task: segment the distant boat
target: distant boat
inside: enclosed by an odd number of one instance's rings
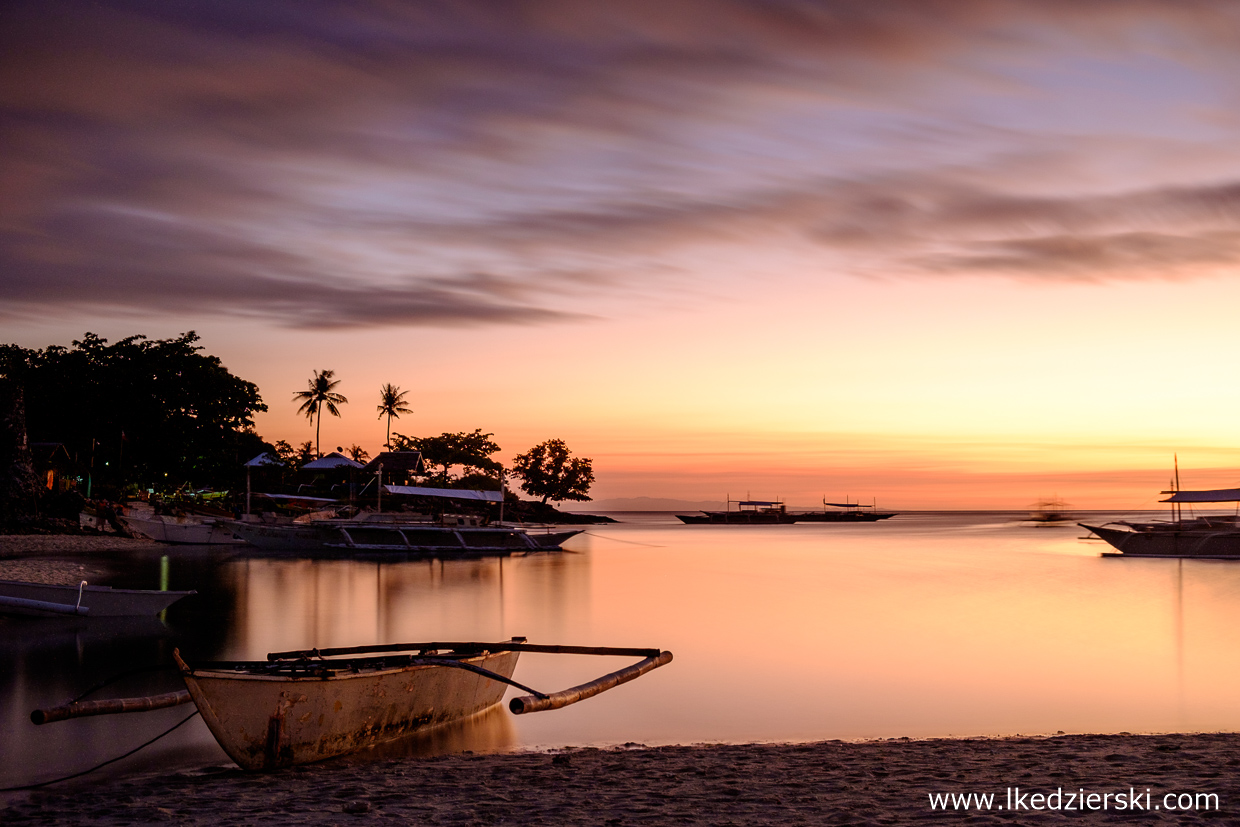
[[[849,502],[841,503],[829,503],[823,498],[823,512],[788,512],[783,501],[758,501],[754,500],[736,501],[728,499],[725,511],[704,511],[699,514],[675,516],[686,524],[789,524],[801,522],[828,522],[835,523],[874,522],[895,516],[896,512],[879,512],[872,506]],[[738,505],[734,512],[730,507],[734,503]],[[828,512],[827,507],[840,509]]]
[[[1028,520],[1039,525],[1056,525],[1065,524],[1071,521],[1071,516],[1067,513],[1068,503],[1058,498],[1040,500],[1033,505]]]
[[[182,598],[197,593],[194,591],[163,591],[109,588],[105,586],[92,586],[83,581],[77,585],[52,585],[20,581],[0,581],[0,614],[13,614],[45,617],[59,615],[72,615],[96,617],[153,616]]]
[[[515,715],[564,707],[628,682],[672,660],[672,653],[656,649],[537,645],[518,638],[503,643],[408,643],[274,653],[265,661],[234,661],[187,664],[175,649],[173,655],[187,689],[157,696],[74,703],[31,712],[31,719],[36,725],[91,715],[142,711],[193,702],[222,749],[244,770],[268,770],[316,761],[363,749],[424,729],[470,717],[499,703],[509,685],[529,694],[512,699],[508,707]],[[525,653],[614,655],[643,658],[638,663],[578,686],[547,695],[511,680],[520,654]]]
[[[1078,523],[1115,548],[1118,553],[1107,553],[1103,556],[1129,556],[1191,558],[1240,559],[1240,518],[1237,514],[1183,518],[1182,504],[1240,503],[1240,489],[1190,490],[1173,490],[1161,492],[1172,495],[1160,502],[1172,503],[1172,520],[1143,522],[1115,521],[1095,526]]]

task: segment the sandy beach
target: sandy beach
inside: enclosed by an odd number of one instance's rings
[[[1073,736],[1043,738],[846,742],[781,745],[730,745],[578,749],[552,753],[472,754],[372,762],[357,757],[253,776],[224,766],[193,774],[135,777],[94,784],[86,780],[9,796],[0,817],[6,825],[42,824],[113,825],[168,823],[195,825],[333,825],[371,823],[458,825],[493,824],[601,825],[761,825],[953,823],[1046,824],[1084,816],[1086,822],[1192,824],[1240,822],[1240,734]],[[989,811],[981,813],[930,803],[935,794],[994,796]]]
[[[96,560],[81,562],[74,561],[74,556],[113,551],[127,551],[161,546],[154,541],[103,535],[0,535],[0,580],[11,580],[60,585],[73,585],[83,580],[91,581],[105,573],[104,565]]]

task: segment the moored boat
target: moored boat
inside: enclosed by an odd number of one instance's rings
[[[728,500],[725,511],[704,511],[698,514],[687,515],[677,514],[677,518],[687,524],[789,524],[801,522],[820,522],[841,523],[874,522],[896,516],[896,512],[879,512],[875,506],[849,502],[841,503],[827,502],[824,497],[822,511],[800,512],[789,512],[782,501],[762,501],[754,500],[736,501]],[[737,511],[730,508],[732,503],[738,504]],[[837,510],[827,510],[829,506]]]
[[[197,593],[194,591],[164,591],[129,589],[115,589],[104,586],[92,586],[83,580],[77,585],[54,585],[20,581],[0,580],[0,613],[37,616],[74,615],[96,617],[107,617],[155,615],[182,598]]]
[[[30,713],[36,725],[81,716],[150,710],[192,702],[225,752],[244,770],[267,770],[320,760],[370,747],[414,732],[473,716],[499,703],[509,685],[530,694],[514,698],[508,706],[515,715],[563,707],[628,682],[672,660],[672,653],[655,649],[535,645],[517,637],[501,643],[413,643],[271,653],[266,661],[235,661],[188,664],[176,650],[173,654],[187,687],[185,691],[149,697],[74,703]],[[582,685],[550,694],[538,692],[511,679],[522,652],[635,656],[642,661]]]
[[[249,545],[265,551],[314,553],[348,555],[365,552],[454,557],[560,550],[564,542],[582,532],[578,530],[537,533],[519,527],[503,526],[447,526],[421,522],[402,523],[349,520],[318,520],[299,524],[270,524],[238,521],[229,523],[230,529]]]
[[[236,537],[226,521],[189,515],[185,516],[155,515],[145,518],[123,515],[118,518],[133,533],[156,541],[170,544],[203,545],[235,545],[244,542]]]
[[[1137,522],[1129,521],[1115,521],[1098,525],[1079,524],[1118,550],[1103,556],[1133,556],[1187,558],[1240,559],[1240,515],[1209,515],[1184,518],[1181,508],[1185,504],[1240,503],[1240,489],[1215,489],[1211,490],[1174,490],[1161,492],[1172,496],[1160,501],[1173,504],[1172,520]]]

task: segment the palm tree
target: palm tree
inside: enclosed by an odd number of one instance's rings
[[[391,419],[403,413],[413,413],[412,409],[408,408],[404,398],[408,391],[401,391],[398,387],[389,383],[382,386],[380,404],[377,408],[380,418],[387,415],[387,435],[384,446],[390,450]]]
[[[314,371],[314,377],[308,383],[308,390],[294,393],[294,401],[304,400],[297,412],[306,414],[311,420],[317,416],[315,450],[317,455],[321,456],[319,436],[321,429],[321,413],[323,406],[334,416],[341,416],[337,405],[347,403],[347,398],[334,391],[340,380],[333,380],[334,371],[330,370]]]

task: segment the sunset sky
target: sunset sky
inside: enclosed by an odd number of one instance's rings
[[[781,497],[796,506],[849,496],[895,508],[1018,508],[1055,494],[1084,509],[1153,507],[1177,455],[1186,487],[1240,485],[1240,5],[1221,0],[736,2],[726,1],[347,3],[16,0],[0,7],[0,341],[40,348],[96,333],[112,341],[137,333],[160,339],[193,329],[234,374],[257,384],[270,411],[256,420],[263,437],[301,443],[315,434],[292,400],[316,369],[333,369],[350,404],[323,422],[323,444],[380,449],[385,429],[375,409],[382,383],[408,388],[412,409],[392,429],[413,436],[479,428],[494,433],[504,460],[552,436],[595,461],[595,499]]]

